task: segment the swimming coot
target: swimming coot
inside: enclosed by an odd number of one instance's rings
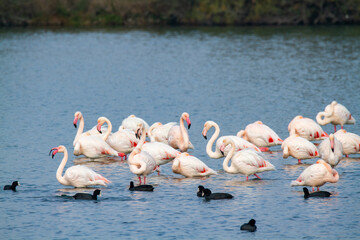
[[[247,223],[243,224],[240,228],[242,230],[252,232],[256,231],[257,227],[255,224],[257,222],[253,219],[252,219]]]
[[[227,199],[231,199],[234,197],[230,194],[226,193],[211,193],[211,190],[206,188],[203,191],[203,196],[204,196],[206,200],[214,200]]]
[[[93,194],[83,193],[78,193],[73,196],[73,198],[81,200],[97,200],[97,197],[98,195],[101,196],[101,190],[97,189],[95,190],[94,190]]]
[[[201,185],[199,185],[198,188],[197,196],[199,197],[203,197],[203,195],[204,197],[203,192],[205,188]]]
[[[144,185],[134,186],[134,182],[132,181],[131,180],[129,190],[132,191],[153,191],[154,189],[155,188],[151,185],[146,185],[148,184]]]
[[[305,186],[303,189],[304,194],[304,198],[306,199],[312,197],[330,197],[331,193],[326,191],[319,191],[311,193],[309,193],[309,191]]]
[[[18,181],[15,181],[11,184],[13,185],[5,185],[3,189],[5,190],[9,190],[16,191],[16,186],[19,186],[20,185]]]

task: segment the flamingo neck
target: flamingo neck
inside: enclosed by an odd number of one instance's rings
[[[59,182],[60,183],[64,185],[69,185],[65,178],[62,175],[62,173],[67,162],[68,158],[68,153],[66,149],[64,151],[64,155],[62,160],[58,168],[56,173],[56,177]]]
[[[228,154],[224,160],[223,163],[223,167],[226,172],[231,173],[236,173],[235,169],[234,168],[230,166],[230,168],[228,165],[230,160],[234,154],[235,150],[235,145],[233,141],[233,140],[230,141],[231,147],[231,148]]]
[[[106,118],[105,121],[107,123],[108,127],[106,134],[104,134],[103,139],[105,141],[106,141],[112,131],[112,125],[109,119]]]
[[[212,147],[215,141],[218,137],[220,132],[220,129],[218,125],[214,122],[215,123],[212,123],[210,128],[213,127],[215,128],[215,132],[214,133],[208,142],[206,147],[206,151],[209,157],[214,158],[218,158],[222,157],[222,155],[218,148],[215,145],[215,151],[212,151]]]
[[[133,150],[129,156],[128,161],[128,162],[131,172],[137,175],[139,175],[143,174],[146,169],[146,164],[142,161],[136,161],[134,158],[136,154],[140,154],[139,153],[135,153],[137,152]],[[144,133],[143,135],[145,135]]]
[[[180,119],[180,131],[182,142],[180,142],[180,150],[185,151],[188,149],[189,143],[189,139],[187,131],[184,125],[184,121],[182,117]]]
[[[143,145],[144,144],[146,139],[146,134],[145,127],[143,124],[142,129],[142,133],[139,141],[137,145],[137,148],[141,149]]]
[[[75,146],[76,143],[83,132],[84,126],[84,119],[82,115],[81,115],[80,119],[80,123],[78,127],[77,133],[73,142],[73,146]]]

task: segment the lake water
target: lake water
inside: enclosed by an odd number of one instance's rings
[[[222,159],[210,159],[205,152],[206,140],[200,135],[205,121],[212,120],[218,123],[221,129],[220,135],[233,135],[250,123],[261,119],[284,139],[288,136],[287,127],[293,117],[300,115],[314,119],[317,113],[333,100],[345,105],[358,121],[356,125],[345,125],[348,131],[360,134],[360,26],[336,27],[251,27],[229,28],[87,29],[0,29],[0,36],[0,183],[4,185],[19,180],[18,192],[0,191],[0,234],[2,239],[79,239],[92,238],[115,239],[301,239],[333,239],[356,238],[360,235],[360,188],[358,182],[360,175],[360,155],[352,155],[345,159],[336,167],[341,179],[335,184],[325,184],[321,189],[334,193],[329,199],[303,199],[302,187],[290,187],[290,181],[296,179],[304,169],[316,160],[307,160],[300,166],[294,158],[283,159],[280,146],[273,147],[271,153],[265,153],[265,158],[276,166],[276,171],[261,173],[262,180],[256,180],[252,175],[247,183],[244,176],[227,174],[222,167]],[[185,178],[172,172],[170,164],[162,165],[162,175],[151,174],[147,181],[155,186],[155,192],[128,192],[129,181],[138,179],[130,172],[126,161],[104,159],[99,162],[73,156],[72,142],[76,133],[73,123],[75,111],[83,111],[86,130],[94,126],[98,117],[107,116],[116,130],[123,119],[132,113],[150,123],[177,121],[182,112],[189,112],[192,125],[188,135],[196,148],[190,152],[219,173],[208,178]],[[94,189],[75,189],[59,184],[54,175],[63,156],[59,154],[53,159],[48,155],[50,148],[65,144],[70,154],[66,168],[76,164],[83,164],[92,168],[113,182],[107,187],[101,187],[102,195],[98,201],[75,201],[60,195],[73,195],[77,192],[92,192]],[[215,192],[228,192],[235,196],[232,200],[206,202],[196,196],[199,183]],[[240,225],[256,218],[258,229],[256,233],[240,232]],[[322,128],[329,133],[333,131],[333,125],[327,125]]]

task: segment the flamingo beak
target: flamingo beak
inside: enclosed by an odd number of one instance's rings
[[[186,121],[188,125],[188,129],[190,129],[191,125],[191,122],[189,118],[187,116]]]
[[[101,128],[101,124],[99,122],[97,125],[97,129],[100,134],[102,134]]]
[[[77,125],[78,117],[75,117],[74,121],[73,122],[75,128],[77,128]]]
[[[206,139],[207,139],[207,132],[205,128],[204,128],[202,132],[203,137]]]
[[[141,134],[141,130],[142,129],[138,128],[135,134],[136,136],[136,138],[140,139]]]
[[[224,154],[225,145],[223,144],[222,146],[221,144],[220,151],[222,154],[223,156]]]
[[[55,155],[58,151],[58,148],[56,147],[54,148],[52,148],[49,153],[49,156],[52,152],[52,157],[53,159]]]

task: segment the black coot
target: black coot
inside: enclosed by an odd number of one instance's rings
[[[129,190],[132,191],[153,191],[154,189],[155,188],[151,185],[144,185],[134,186],[134,182],[132,181],[131,180]]]
[[[319,191],[311,193],[309,193],[309,191],[305,186],[303,189],[304,194],[304,198],[306,199],[312,197],[330,197],[331,193],[326,191]]]
[[[257,222],[253,219],[252,219],[247,223],[243,224],[240,228],[242,230],[252,232],[256,231],[257,227],[255,224]]]
[[[81,200],[97,200],[97,197],[98,195],[101,196],[101,190],[97,189],[95,190],[94,190],[93,194],[83,193],[78,193],[73,196],[73,198]]]
[[[211,193],[211,190],[206,188],[203,191],[203,196],[204,196],[206,200],[214,200],[227,199],[231,199],[234,197],[230,194],[226,193]]]
[[[197,196],[199,197],[203,197],[203,195],[204,197],[203,192],[205,188],[201,185],[199,185],[198,188]]]
[[[15,181],[11,184],[13,185],[5,185],[3,189],[5,190],[9,190],[16,191],[16,186],[19,186],[20,185],[18,181]]]

